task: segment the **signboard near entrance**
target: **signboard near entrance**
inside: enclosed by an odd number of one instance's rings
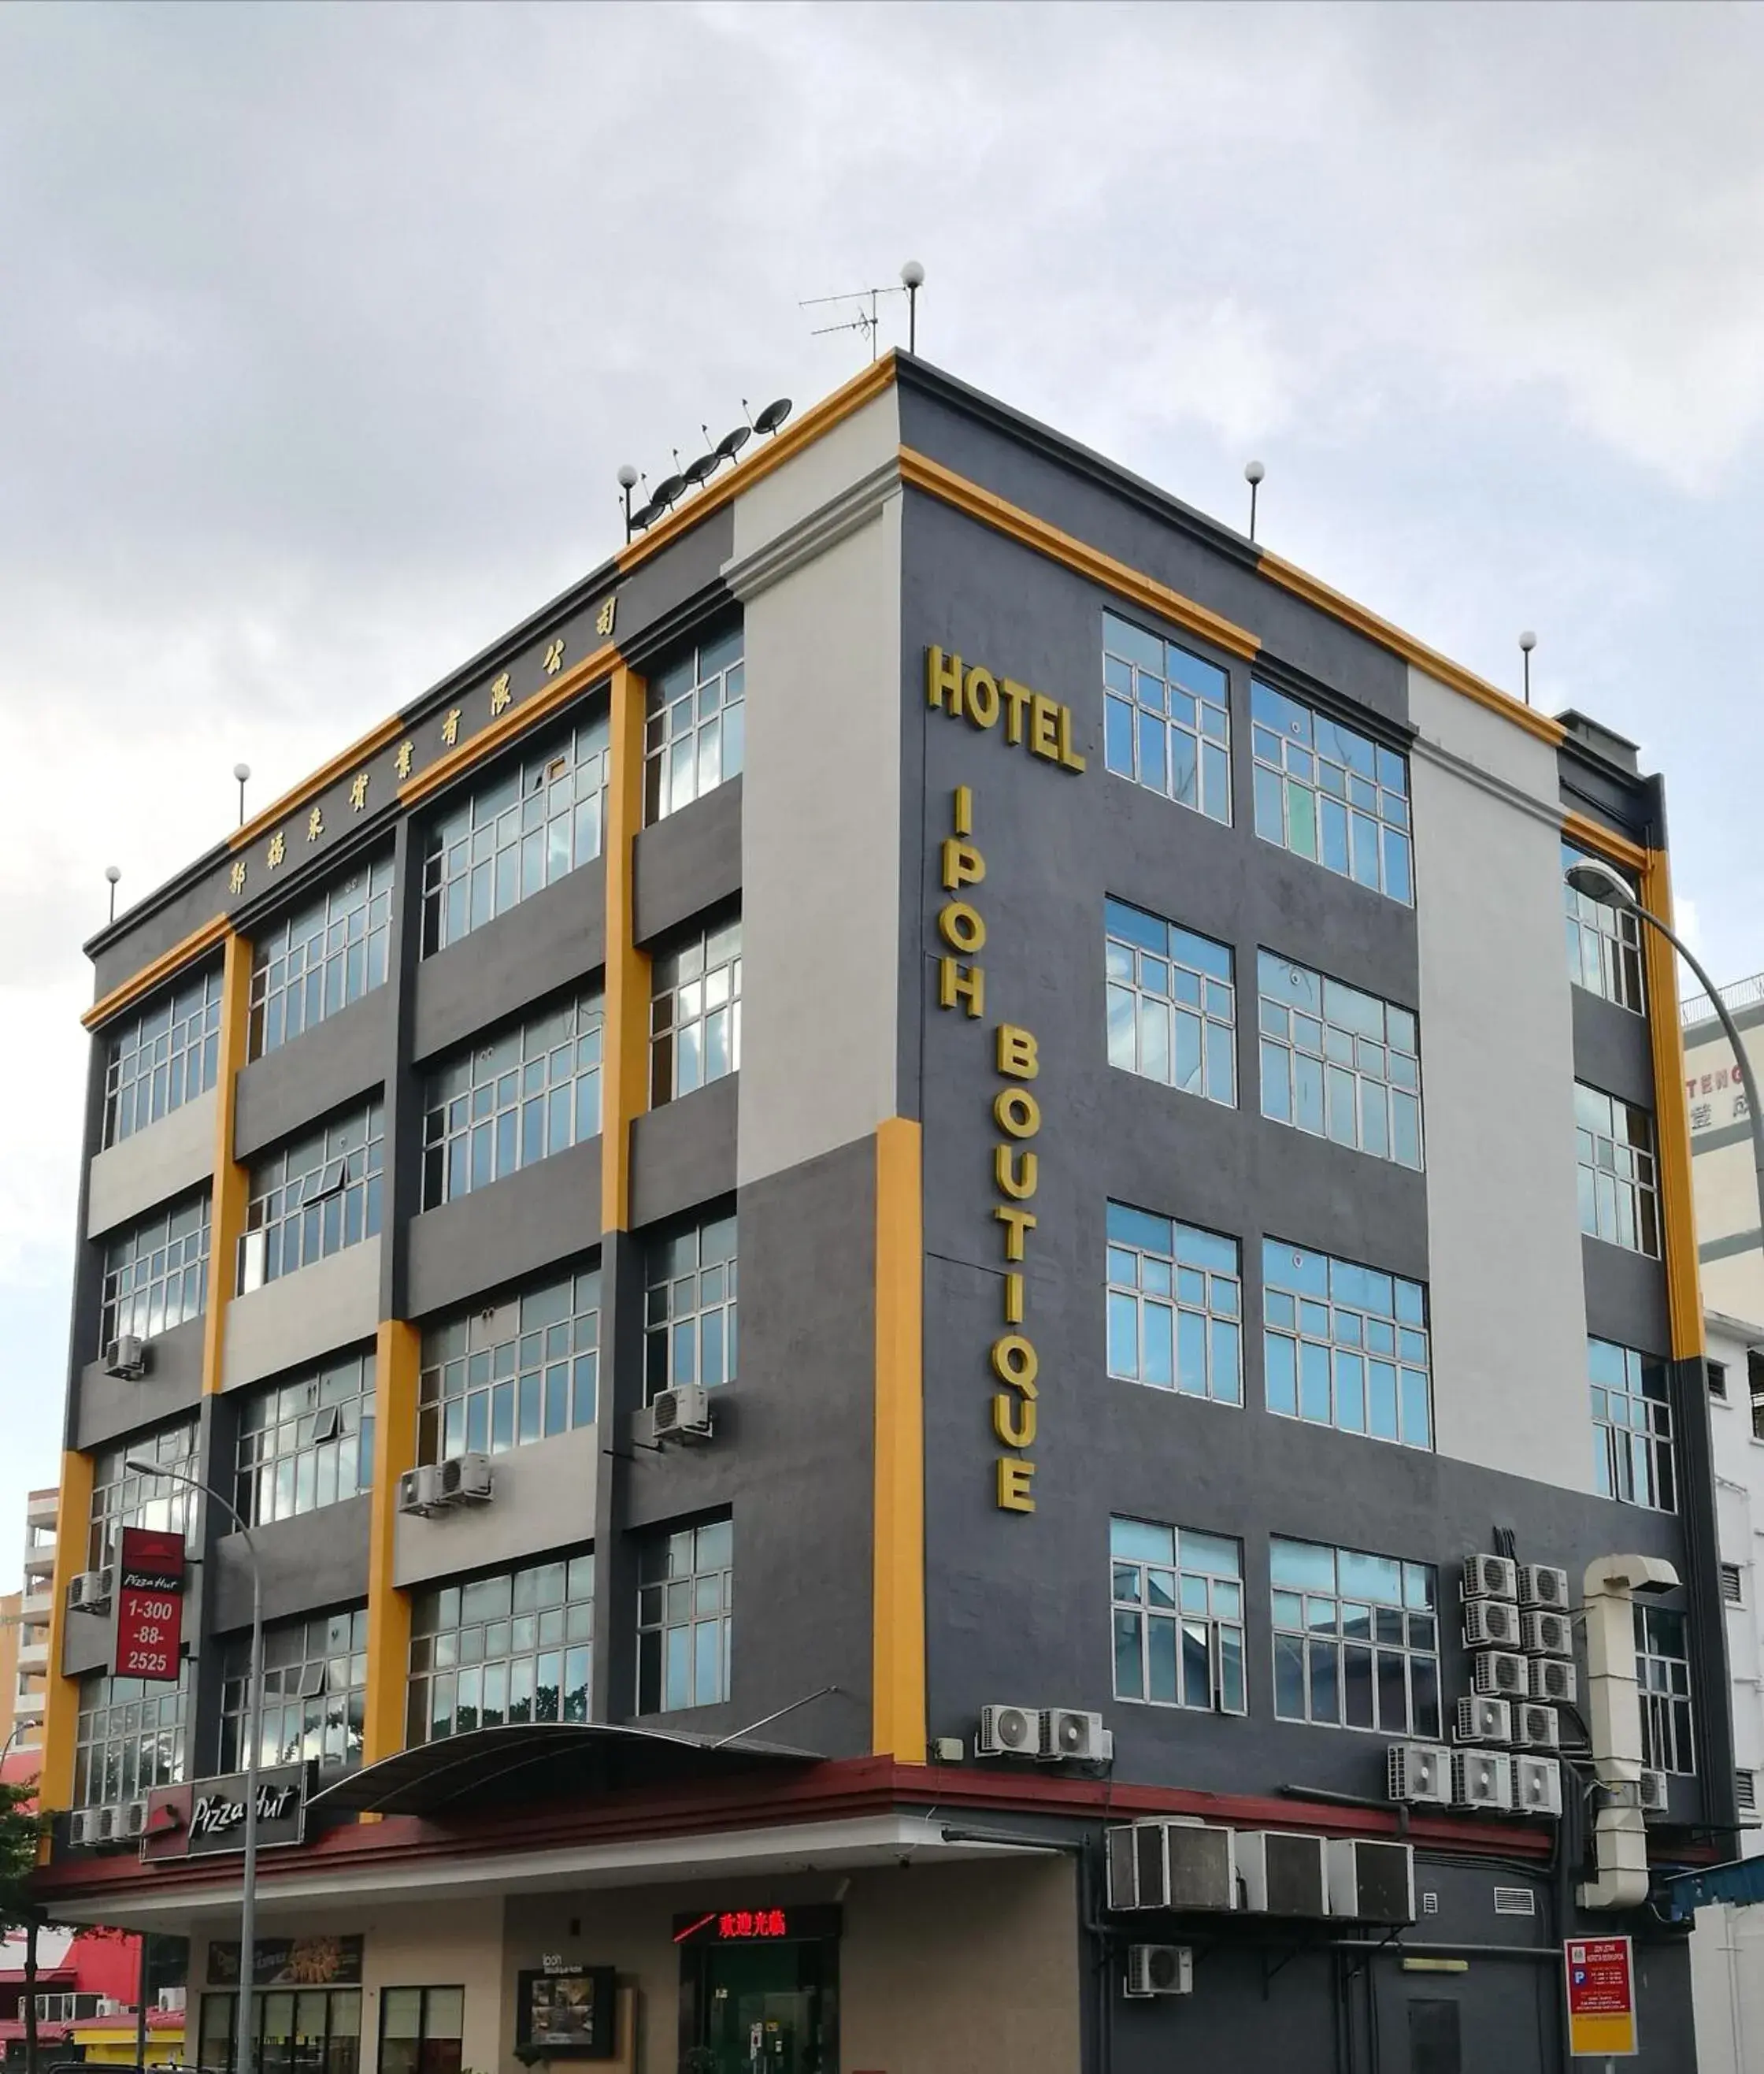
[[[117,1676],[175,1683],[180,1675],[182,1601],[185,1586],[185,1546],[180,1532],[126,1527],[121,1531],[115,1597],[117,1616],[113,1671]]]
[[[616,1973],[614,1967],[554,1964],[540,1969],[522,1971],[517,1975],[517,2048],[531,2048],[536,2058],[610,2059],[616,2055]]]
[[[1628,1936],[1565,1940],[1564,1951],[1571,2051],[1572,2055],[1609,2058],[1634,2055],[1638,2052],[1632,1946]]]
[[[145,1857],[150,1859],[241,1852],[244,1847],[245,1774],[235,1774],[156,1790],[150,1795]],[[258,1844],[262,1849],[298,1845],[303,1841],[310,1766],[303,1762],[261,1769],[258,1781]]]
[[[359,1985],[361,1981],[365,1940],[362,1936],[313,1936],[295,1938],[254,1939],[254,1985],[331,1986]],[[239,1943],[215,1940],[208,1946],[208,1982],[213,1986],[236,1986],[239,1981]]]

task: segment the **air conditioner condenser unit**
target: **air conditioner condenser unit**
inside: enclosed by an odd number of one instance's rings
[[[1037,1759],[1041,1754],[1041,1709],[1009,1704],[994,1704],[982,1707],[974,1750],[976,1755]]]
[[[1466,1600],[1463,1610],[1463,1640],[1466,1648],[1490,1647],[1509,1651],[1519,1648],[1521,1634],[1520,1616],[1516,1603],[1491,1598]]]
[[[1569,1609],[1569,1579],[1566,1569],[1542,1564],[1527,1564],[1519,1566],[1519,1598],[1523,1606],[1565,1613]]]
[[[1188,1948],[1168,1945],[1135,1944],[1128,1946],[1123,1991],[1128,1999],[1191,1994],[1193,1987],[1192,1951]]]
[[[1499,1812],[1510,1811],[1513,1804],[1512,1759],[1504,1752],[1467,1749],[1453,1753],[1453,1802],[1456,1806]]]
[[[1396,1927],[1416,1920],[1413,1848],[1407,1844],[1377,1840],[1335,1838],[1328,1841],[1326,1860],[1329,1914],[1366,1923]]]
[[[1234,1848],[1246,1911],[1284,1917],[1323,1918],[1330,1912],[1323,1837],[1300,1832],[1238,1832]]]
[[[1480,1554],[1465,1557],[1463,1573],[1462,1595],[1467,1600],[1482,1597],[1515,1601],[1518,1596],[1517,1566],[1511,1559]]]
[[[1484,1651],[1472,1658],[1473,1691],[1478,1694],[1511,1699],[1526,1696],[1529,1691],[1529,1677],[1526,1658],[1515,1653]]]
[[[1512,1703],[1504,1700],[1472,1696],[1461,1698],[1457,1701],[1456,1722],[1457,1741],[1461,1744],[1506,1744],[1513,1741]]]
[[[1391,1802],[1413,1804],[1449,1805],[1451,1801],[1451,1752],[1444,1746],[1415,1743],[1390,1745],[1387,1764],[1387,1795]]]

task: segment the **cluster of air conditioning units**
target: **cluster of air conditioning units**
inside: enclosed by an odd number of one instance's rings
[[[146,1374],[148,1361],[146,1345],[142,1337],[132,1334],[120,1334],[104,1348],[102,1366],[106,1375],[126,1380],[139,1380]]]
[[[69,1841],[72,1845],[89,1846],[138,1840],[146,1833],[149,1804],[144,1798],[123,1803],[73,1810],[69,1817]]]
[[[426,1517],[459,1506],[488,1502],[493,1494],[493,1477],[489,1456],[474,1451],[403,1473],[398,1481],[398,1509],[402,1513]]]
[[[1111,1911],[1232,1911],[1295,1919],[1342,1919],[1395,1927],[1416,1921],[1413,1850],[1408,1844],[1381,1840],[1328,1838],[1302,1832],[1247,1831],[1175,1819],[1156,1818],[1111,1827],[1106,1832],[1107,1906]]]
[[[648,1444],[658,1448],[671,1442],[690,1444],[708,1441],[713,1435],[713,1420],[709,1392],[703,1385],[679,1385],[658,1391],[641,1417]]]
[[[1391,1745],[1387,1754],[1387,1793],[1392,1802],[1559,1818],[1564,1811],[1561,1765],[1555,1757],[1479,1747],[1449,1748],[1436,1745],[1411,1743]]]
[[[1114,1740],[1098,1713],[1057,1708],[1045,1708],[999,1704],[983,1707],[974,1747],[976,1757],[1009,1757],[1045,1762],[1111,1761]]]
[[[76,1574],[70,1583],[68,1603],[70,1611],[101,1614],[109,1612],[112,1593],[112,1571],[109,1568]]]

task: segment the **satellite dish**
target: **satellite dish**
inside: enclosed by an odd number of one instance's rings
[[[660,516],[664,507],[657,502],[650,502],[631,515],[631,525],[634,530],[646,530]]]
[[[701,455],[692,461],[684,472],[684,479],[686,484],[695,487],[701,485],[719,467],[721,457],[718,452],[712,451]]]
[[[718,443],[715,451],[719,458],[733,461],[751,436],[751,428],[744,424],[736,428]]]
[[[788,398],[780,398],[765,407],[755,421],[754,429],[760,433],[769,435],[775,434],[789,416],[793,402]]]
[[[653,502],[658,507],[664,509],[673,506],[685,489],[685,477],[679,473],[668,477],[657,485],[654,494]]]

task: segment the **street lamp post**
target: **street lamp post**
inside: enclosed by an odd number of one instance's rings
[[[1703,966],[1678,936],[1659,917],[1643,907],[1620,876],[1608,866],[1588,858],[1570,866],[1564,873],[1566,882],[1575,892],[1635,914],[1661,935],[1684,960],[1710,999],[1719,1022],[1733,1051],[1736,1065],[1745,1074],[1746,1058],[1737,1030],[1721,994]],[[1761,1113],[1758,1093],[1747,1075],[1744,1085],[1754,1159],[1754,1171],[1761,1225],[1764,1227],[1764,1113]]]
[[[259,1754],[261,1739],[263,1672],[262,1600],[261,1569],[249,1530],[235,1506],[190,1475],[151,1462],[129,1459],[124,1466],[136,1474],[178,1482],[220,1506],[231,1518],[245,1543],[252,1576],[252,1615],[241,1885],[238,2019],[236,2042],[236,2074],[257,2074],[253,2000],[254,1976],[254,1934]]]

